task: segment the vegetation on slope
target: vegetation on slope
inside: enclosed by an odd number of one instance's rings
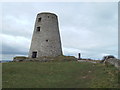
[[[3,87],[4,88],[119,88],[120,82],[118,81],[118,77],[120,78],[120,75],[118,76],[118,72],[119,72],[116,68],[110,65],[108,66],[106,66],[102,64],[97,64],[86,62],[80,62],[70,61],[68,62],[15,62],[3,63],[2,79]]]

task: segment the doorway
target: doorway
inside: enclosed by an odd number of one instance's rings
[[[37,52],[35,51],[33,52],[32,53],[32,58],[36,58],[37,56]]]

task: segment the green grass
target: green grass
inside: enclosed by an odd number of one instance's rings
[[[114,67],[110,65],[107,67],[102,64],[85,63],[81,62],[83,63],[71,61],[69,62],[41,62],[43,63],[37,62],[16,62],[4,63],[2,64],[3,68],[2,74],[2,82],[3,88],[119,88],[120,85],[118,81],[118,73],[119,71]]]

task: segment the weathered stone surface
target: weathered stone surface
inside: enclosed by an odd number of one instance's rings
[[[29,57],[32,58],[33,58],[33,52],[34,52],[36,56],[34,57],[37,58],[45,56],[50,57],[48,56],[53,57],[55,57],[61,55],[62,55],[62,51],[61,44],[60,36],[59,32],[58,19],[57,15],[56,15],[52,13],[39,13],[37,16],[34,29],[32,40],[30,49],[29,53]]]
[[[21,56],[17,56],[13,58],[13,61],[19,61],[17,62],[24,61],[29,57]]]
[[[112,55],[107,55],[109,56],[104,56],[102,60],[110,59],[111,58],[116,58]]]
[[[14,60],[12,61],[17,62],[25,61],[23,62],[28,61],[39,62],[43,62],[56,61],[78,61],[76,60],[78,59],[73,56],[66,56],[60,55],[62,56],[51,57],[47,57],[43,56],[45,57],[32,58],[28,57],[24,58],[18,57],[20,58],[14,58]]]
[[[105,62],[105,63],[109,63],[113,65],[120,70],[120,60],[119,59],[111,58],[109,60],[108,58]]]

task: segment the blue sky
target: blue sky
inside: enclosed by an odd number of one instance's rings
[[[32,3],[28,2],[24,3],[20,3],[20,2],[16,3],[10,2],[12,3],[2,3],[2,28],[0,25],[0,27],[2,31],[0,35],[2,38],[2,59],[5,60],[12,60],[13,57],[17,55],[27,56],[29,51],[32,35],[34,29],[34,25],[37,13],[44,12],[50,12],[54,13],[58,15],[60,32],[61,39],[62,43],[62,47],[64,55],[68,55],[77,56],[80,51],[82,58],[102,59],[103,55],[113,55],[117,57],[118,53],[118,3],[116,2],[59,2],[61,3],[55,2],[48,2],[44,3],[40,2]]]

